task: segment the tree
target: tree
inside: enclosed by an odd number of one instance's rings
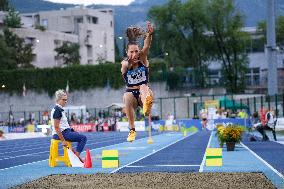
[[[208,61],[211,55],[211,46],[212,41],[210,37],[204,35],[207,26],[206,5],[207,0],[193,0],[182,3],[177,0],[170,0],[165,6],[151,8],[149,12],[149,17],[154,20],[155,25],[157,28],[156,43],[154,43],[155,47],[159,45],[160,47],[160,54],[164,52],[169,52],[170,56],[166,58],[169,60],[170,67],[176,67],[180,66],[187,67],[193,67],[194,69],[196,85],[198,86],[205,87],[207,83],[206,79],[208,71]]]
[[[186,37],[186,43],[187,47],[181,50],[184,50],[183,54],[188,56],[190,63],[194,69],[195,76],[194,80],[197,82],[197,86],[204,87],[207,85],[208,71],[208,61],[212,55],[211,50],[212,40],[209,36],[205,35],[208,19],[206,15],[206,0],[192,0],[186,2],[182,7],[179,15],[179,19],[180,23],[183,27],[183,32]]]
[[[57,51],[57,56],[63,60],[63,64],[67,65],[67,66],[80,64],[80,58],[81,58],[79,53],[79,49],[80,47],[78,43],[76,43],[64,42],[62,46],[55,49],[56,53]]]
[[[9,5],[9,1],[7,0],[0,0],[0,11],[8,11],[10,6]]]
[[[13,56],[13,54],[9,47],[7,45],[3,36],[1,34],[0,37],[0,70],[3,70],[16,69],[17,67],[16,61],[12,58]]]
[[[9,28],[21,28],[21,19],[19,15],[19,13],[15,12],[15,11],[12,7],[10,10],[9,8],[8,15],[5,17],[4,22],[4,26],[8,27]]]
[[[169,52],[170,56],[167,57],[169,63],[169,67],[175,67],[179,65],[183,65],[186,60],[188,60],[187,55],[186,57],[182,56],[179,50],[184,48],[180,46],[184,44],[185,37],[182,31],[182,26],[178,22],[178,12],[180,12],[182,4],[179,0],[170,0],[167,4],[157,7],[152,7],[149,11],[148,16],[152,19],[155,24],[155,33],[157,33],[155,36],[155,40],[159,41],[160,48],[162,53]]]
[[[4,33],[5,43],[6,43],[8,48],[11,53],[11,59],[16,62],[17,67],[20,68],[29,68],[34,66],[31,63],[34,57],[32,46],[32,44],[26,44],[23,38],[18,37],[17,35],[13,33],[10,29],[6,28],[4,29]]]
[[[159,7],[152,7],[147,15],[155,22],[158,44],[163,52],[169,52],[170,56],[166,58],[169,63],[169,67],[177,67],[181,66],[194,68],[194,79],[199,87],[206,87],[208,82],[208,67],[211,60],[219,60],[222,64],[222,73],[224,84],[229,92],[238,92],[243,90],[245,86],[245,74],[247,69],[248,61],[247,54],[245,50],[249,43],[249,35],[241,31],[243,24],[243,17],[234,7],[232,0],[196,0],[186,1],[182,4],[180,0],[169,0],[167,4]]]
[[[24,39],[21,38],[14,34],[11,28],[20,28],[21,26],[21,19],[18,13],[16,13],[14,9],[10,7],[9,6],[8,2],[3,0],[0,0],[0,9],[3,10],[7,11],[8,9],[8,14],[3,21],[4,25],[3,34],[5,35],[1,36],[0,52],[1,56],[0,65],[1,69],[8,69],[27,68],[34,67],[31,63],[34,57],[33,53],[32,44],[26,44]]]
[[[241,31],[241,29],[243,26],[243,18],[241,14],[234,7],[232,0],[209,0],[208,9],[208,17],[210,20],[208,27],[209,30],[213,32],[213,37],[215,42],[216,48],[216,58],[222,62],[222,75],[224,83],[228,92],[234,93],[243,91],[245,87],[245,75],[247,70],[248,64],[248,57],[245,49],[248,44],[250,40],[249,35]]]

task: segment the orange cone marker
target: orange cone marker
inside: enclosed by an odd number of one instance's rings
[[[91,158],[90,151],[88,148],[86,151],[86,155],[84,163],[84,168],[92,168],[92,162]]]

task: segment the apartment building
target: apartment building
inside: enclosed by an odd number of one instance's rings
[[[34,57],[32,63],[35,67],[42,68],[61,66],[63,65],[63,61],[62,60],[58,58],[57,53],[54,49],[61,46],[64,42],[78,43],[78,36],[76,35],[70,34],[54,31],[48,31],[50,30],[42,31],[37,29],[31,28],[14,28],[13,31],[15,33],[20,37],[24,39],[25,39],[25,43],[28,43],[33,45],[33,51]]]
[[[246,78],[247,92],[262,92],[267,89],[268,75],[268,71],[269,65],[267,62],[267,53],[265,49],[265,52],[250,52],[248,55],[248,62],[249,60],[248,70],[246,74]],[[221,63],[219,62],[215,62],[210,64],[209,69],[208,84],[211,86],[216,86],[221,84]],[[279,91],[284,91],[284,51],[280,50],[277,53],[277,59],[278,85]]]
[[[24,27],[18,29],[14,29],[15,33],[26,40],[26,42],[33,44],[35,58],[32,64],[39,68],[61,66],[62,62],[56,55],[55,48],[61,46],[65,42],[79,43],[80,47],[81,64],[95,64],[107,62],[114,62],[115,58],[114,43],[114,34],[113,11],[110,9],[90,9],[83,6],[51,11],[41,11],[37,13],[23,14],[20,15]],[[45,30],[36,29],[44,26]]]
[[[251,35],[251,48],[247,49],[248,53],[248,63],[249,61],[248,69],[246,75],[246,92],[251,92],[262,93],[267,90],[268,74],[269,65],[267,58],[267,50],[264,45],[261,49],[254,49],[253,44],[256,40],[261,38],[264,35],[258,32],[256,27],[246,27],[241,29]],[[222,85],[221,70],[223,64],[219,61],[212,61],[208,62],[209,68],[209,72],[208,76],[207,81],[208,86],[218,86]],[[278,82],[278,86],[279,92],[284,91],[284,48],[278,47],[276,53]],[[185,78],[185,87],[189,87],[191,88],[196,86],[196,78],[193,68],[187,68],[187,74]],[[207,34],[210,35],[209,31]]]

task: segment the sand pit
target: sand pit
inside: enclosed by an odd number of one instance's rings
[[[95,188],[102,189],[112,189],[114,188],[119,189],[160,188],[166,189],[179,188],[192,188],[196,189],[221,188],[242,188],[247,189],[258,188],[273,189],[275,188],[271,182],[261,173],[127,173],[105,174],[97,173],[99,174],[83,175],[79,174],[61,175],[52,175],[38,179],[28,183],[14,187],[15,189],[32,188],[41,188],[64,189],[68,188],[87,189]]]

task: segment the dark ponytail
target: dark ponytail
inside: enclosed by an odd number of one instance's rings
[[[138,39],[144,37],[146,33],[140,28],[138,27],[128,27],[126,31],[126,37],[128,38],[128,42],[126,48],[127,51],[129,46],[130,45],[138,45]]]

